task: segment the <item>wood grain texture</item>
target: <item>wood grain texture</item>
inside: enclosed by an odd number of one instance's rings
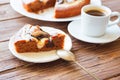
[[[68,33],[67,28],[67,24],[68,26],[69,22],[51,22],[36,20],[25,17],[16,12],[11,8],[9,4],[9,0],[1,0],[0,3],[0,80],[95,80],[85,72],[74,63],[72,62],[67,62],[60,59],[60,60],[55,61],[47,63],[41,64],[30,63],[22,61],[13,56],[9,50],[8,47],[9,40],[11,36],[15,34],[18,30],[22,28],[24,24],[29,23],[34,25],[49,26],[60,29],[64,31],[68,34],[70,35],[73,44],[71,51],[75,54],[77,61],[87,69],[98,77],[102,80],[120,80],[120,38],[117,40],[111,43],[105,44],[93,44],[80,41],[74,38]],[[120,4],[119,6],[120,0],[102,0],[103,4],[111,8],[113,12],[114,11],[119,11],[120,13]]]
[[[0,0],[0,5],[4,5],[9,3],[9,0]]]
[[[114,77],[106,80],[120,80],[120,76],[116,76],[118,77]]]
[[[23,17],[23,15],[21,15],[13,10],[11,6],[8,4],[4,5],[0,5],[0,21],[8,20],[18,18]]]

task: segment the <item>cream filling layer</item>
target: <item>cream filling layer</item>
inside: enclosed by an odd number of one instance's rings
[[[22,32],[21,36],[22,38],[23,39],[27,41],[33,40],[37,42],[37,46],[39,49],[43,47],[45,45],[45,41],[49,39],[47,38],[43,38],[39,40],[36,38],[31,36],[30,33],[31,29],[30,31],[31,25],[28,24],[24,26]]]

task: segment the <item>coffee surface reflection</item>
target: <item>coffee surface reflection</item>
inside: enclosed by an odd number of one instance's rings
[[[97,10],[90,10],[86,11],[87,14],[95,16],[105,16],[105,13],[101,11]]]

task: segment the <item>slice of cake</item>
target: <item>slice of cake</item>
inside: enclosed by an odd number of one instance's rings
[[[64,48],[64,44],[65,34],[57,32],[52,31],[54,32],[51,33],[50,31],[50,33],[45,31],[41,29],[41,27],[37,25],[35,26],[28,24],[27,25],[26,24],[20,32],[22,33],[17,34],[15,37],[14,45],[15,49],[18,53],[31,52],[47,51],[54,50],[62,49]]]
[[[80,14],[81,12],[81,8],[85,5],[89,4],[90,2],[90,0],[57,0],[55,7],[54,11],[55,9],[54,16],[56,18],[63,18],[75,16]]]
[[[85,5],[89,4],[90,2],[90,0],[22,0],[23,2],[24,7],[28,12],[39,13],[39,11],[43,11],[45,9],[52,7],[54,7],[54,13],[53,11],[54,15],[52,15],[56,18],[63,18],[75,16],[80,14],[81,10],[81,8]]]

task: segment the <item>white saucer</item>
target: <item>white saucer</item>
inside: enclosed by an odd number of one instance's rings
[[[106,32],[103,36],[99,37],[93,37],[87,36],[81,33],[80,30],[80,26],[81,28],[80,23],[81,25],[80,20],[76,20],[78,21],[72,21],[68,26],[68,30],[71,35],[77,39],[85,42],[94,43],[108,43],[114,41],[120,37],[120,29],[118,25],[114,25],[108,28]]]
[[[19,32],[18,30],[18,33],[10,38],[9,44],[9,48],[13,55],[18,58],[24,61],[36,63],[44,63],[54,61],[58,59],[59,59],[59,58],[56,53],[58,51],[56,50],[41,52],[34,52],[20,53],[16,52],[15,48],[14,47],[15,36],[18,34],[21,34],[22,30],[22,28]],[[66,35],[65,39],[64,48],[66,50],[70,50],[72,47],[72,42],[70,37],[61,30],[50,27],[41,27],[43,30],[48,32],[49,33],[59,32],[65,34]]]

